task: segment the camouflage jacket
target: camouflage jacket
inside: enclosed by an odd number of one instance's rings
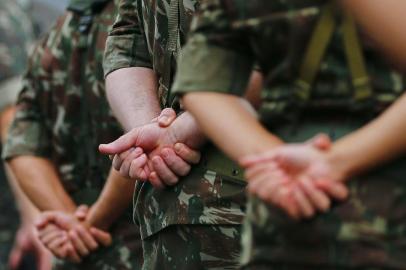
[[[222,225],[241,224],[244,213],[245,197],[244,192],[245,182],[231,177],[232,173],[241,176],[242,172],[237,170],[235,165],[228,161],[229,166],[229,175],[224,175],[207,165],[208,161],[212,161],[214,155],[218,156],[219,152],[211,146],[202,153],[202,162],[193,168],[189,175],[181,179],[178,185],[161,190],[156,190],[148,183],[139,186],[138,196],[135,206],[135,213],[140,224],[142,237],[145,238],[172,224],[217,224]],[[167,67],[164,59],[167,55],[169,34],[168,33],[168,16],[172,1],[122,0],[119,6],[119,15],[108,38],[104,63],[105,74],[121,68],[130,67],[143,67],[152,68],[158,75],[160,83],[159,90],[162,105],[166,104],[165,95],[164,72]],[[169,68],[174,68],[176,64],[176,58],[185,39],[193,13],[197,8],[200,2],[193,0],[182,0],[176,8],[179,21],[178,27],[174,27],[176,39],[175,49],[170,61]]]
[[[118,137],[122,131],[110,111],[104,95],[104,82],[101,64],[104,50],[104,42],[114,15],[112,4],[104,12],[94,18],[88,34],[79,31],[81,17],[78,13],[68,12],[58,20],[55,26],[46,36],[35,49],[29,60],[28,70],[24,77],[22,90],[18,100],[18,111],[10,132],[10,136],[3,153],[4,158],[9,158],[20,155],[32,155],[53,159],[64,185],[68,192],[73,193],[83,188],[92,188],[100,190],[109,171],[110,165],[109,159],[98,154],[97,148],[99,143],[109,141]]]
[[[337,9],[330,10],[331,1],[303,0],[274,1],[264,0],[209,0],[202,4],[201,11],[196,17],[194,26],[188,42],[183,51],[174,85],[174,92],[183,93],[197,91],[209,91],[240,95],[244,93],[253,61],[258,61],[267,78],[266,87],[263,91],[264,101],[270,107],[262,114],[277,114],[280,107],[284,107],[282,111],[288,113],[286,109],[294,111],[298,109],[288,103],[290,98],[296,98],[296,82],[300,75],[300,64],[306,57],[308,47],[319,23],[326,14],[333,14],[332,18],[337,22],[317,70],[317,75],[310,88],[310,95],[301,115],[293,114],[292,121],[273,122],[266,121],[271,127],[271,131],[286,142],[302,142],[321,132],[327,132],[334,140],[344,136],[363,126],[376,114],[404,93],[405,84],[402,76],[392,68],[367,35],[358,29],[359,48],[362,53],[372,92],[365,101],[355,99],[356,87],[353,82],[353,71],[345,47],[346,31],[341,23],[349,18]],[[403,180],[406,170],[406,159],[404,155],[388,164],[381,164],[374,169],[347,182],[350,192],[349,198],[342,202],[334,203],[330,211],[300,222],[293,221],[279,209],[251,196],[247,212],[247,225],[243,240],[246,269],[405,269],[406,265],[403,242],[406,238],[404,229],[406,185]],[[355,51],[357,46],[350,46]]]
[[[8,78],[21,74],[24,70],[27,57],[27,51],[29,46],[32,42],[34,37],[33,34],[33,28],[32,23],[29,17],[19,5],[16,1],[10,0],[5,0],[0,2],[0,32],[2,33],[0,36],[0,82]]]

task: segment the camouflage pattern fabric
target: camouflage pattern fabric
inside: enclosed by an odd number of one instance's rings
[[[9,105],[13,102],[18,90],[16,81],[18,76],[23,73],[25,66],[28,48],[32,41],[33,35],[32,23],[22,7],[18,5],[16,1],[12,0],[5,0],[0,2],[0,96],[0,115],[5,106]],[[18,226],[18,213],[15,207],[13,196],[4,174],[3,166],[0,166],[0,188],[2,191],[0,198],[0,210],[2,214],[0,221],[0,270],[5,270],[8,259],[8,255],[13,243],[14,234]]]
[[[232,176],[243,174],[236,165],[231,164],[229,174],[216,172],[208,165],[212,159],[220,154],[218,150],[209,145],[202,153],[202,160],[199,165],[193,167],[189,175],[182,178],[177,185],[161,190],[154,189],[149,183],[140,184],[137,192],[138,196],[135,205],[135,215],[140,225],[143,241],[145,264],[143,269],[216,269],[216,265],[222,265],[221,269],[235,269],[238,258],[238,250],[222,249],[216,255],[217,262],[213,264],[206,259],[212,255],[206,252],[212,247],[225,245],[232,240],[233,246],[239,247],[240,228],[244,215],[246,198],[244,193],[245,183]],[[158,75],[160,84],[158,91],[162,105],[166,104],[165,95],[165,86],[163,80],[167,67],[164,59],[167,54],[168,30],[168,18],[171,1],[152,1],[142,0],[136,1],[124,0],[119,3],[119,15],[108,38],[104,63],[105,75],[120,68],[131,67],[145,67],[153,69]],[[177,48],[169,68],[174,68],[176,64],[176,58],[187,33],[191,16],[199,5],[199,1],[184,0],[179,2],[178,9],[179,25],[177,29],[172,29],[178,34]],[[203,225],[200,230],[205,230],[204,235],[217,235],[217,238],[190,238],[184,237],[179,233],[187,228],[191,229],[198,225]],[[177,256],[163,256],[161,252],[174,250],[178,249],[179,241],[159,240],[160,239],[178,239],[183,237],[183,241],[194,241],[187,244],[200,248],[177,251]],[[233,226],[234,232],[231,237],[227,232],[219,229],[223,226]],[[175,232],[180,235],[170,238],[166,237],[168,231]],[[193,259],[184,261],[186,256]],[[148,253],[149,250],[160,251]],[[196,266],[200,260],[200,267]]]
[[[98,144],[116,139],[123,132],[109,109],[104,92],[102,61],[106,38],[116,12],[114,1],[107,1],[107,5],[98,13],[93,15],[92,20],[84,20],[81,14],[67,11],[56,23],[52,29],[36,47],[29,60],[28,70],[24,77],[23,88],[18,99],[18,110],[10,131],[8,140],[2,155],[6,160],[23,154],[52,159],[65,188],[77,204],[84,203],[93,203],[102,189],[111,167],[109,159],[98,154]],[[85,259],[82,264],[75,266],[65,263],[57,263],[55,269],[139,269],[142,262],[139,235],[139,230],[131,223],[131,211],[129,210],[115,224],[111,230],[115,244]],[[86,19],[90,19],[86,12]]]
[[[406,269],[405,245],[406,235],[404,230],[406,187],[404,176],[406,172],[406,159],[403,157],[349,181],[350,198],[342,203],[336,203],[328,213],[319,215],[310,220],[296,222],[290,219],[280,210],[254,197],[249,198],[246,220],[243,235],[243,269]],[[320,13],[320,7],[327,1],[269,1],[209,0],[204,3],[194,23],[195,27],[179,63],[174,89],[178,93],[197,91],[221,91],[232,94],[242,95],[248,79],[248,73],[253,62],[257,59],[268,78],[266,87],[263,92],[266,102],[272,102],[275,106],[262,112],[262,119],[270,119],[268,114],[279,114],[278,108],[284,107],[294,88],[292,84],[298,77],[298,68],[316,21]],[[385,59],[376,52],[366,36],[362,36],[362,47],[374,92],[370,106],[364,106],[362,111],[351,110],[358,105],[353,99],[351,79],[345,59],[341,32],[337,29],[324,57],[315,83],[311,89],[311,99],[307,106],[302,108],[299,115],[294,107],[286,107],[296,112],[286,120],[279,123],[265,121],[272,132],[288,142],[302,142],[321,132],[325,132],[335,139],[345,135],[364,125],[383,108],[381,101],[383,96],[388,97],[386,106],[404,92],[403,78],[385,63]],[[336,102],[339,98],[344,107],[337,107]]]

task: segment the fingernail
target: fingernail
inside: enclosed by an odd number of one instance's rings
[[[160,122],[163,123],[167,123],[169,119],[167,116],[161,116],[159,119]]]
[[[178,143],[177,142],[174,146],[175,151],[177,152],[181,151],[181,147],[182,148],[180,144]]]

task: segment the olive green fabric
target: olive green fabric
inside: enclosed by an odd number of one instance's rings
[[[357,90],[353,81],[354,70],[347,59],[349,43],[356,44],[346,38],[342,27],[336,27],[323,57],[316,77],[311,85],[309,99],[303,103],[295,94],[297,87],[296,83],[309,41],[320,17],[322,8],[328,1],[304,0],[273,1],[261,0],[254,1],[234,0],[209,0],[203,2],[201,10],[194,19],[194,27],[178,64],[178,71],[175,81],[175,92],[179,94],[195,91],[211,91],[243,95],[239,87],[230,90],[231,78],[239,78],[238,84],[247,84],[248,70],[244,73],[233,64],[241,58],[247,58],[247,63],[258,62],[266,78],[265,87],[263,91],[263,104],[260,112],[262,120],[269,130],[288,142],[301,142],[321,132],[329,134],[334,140],[364,125],[404,93],[405,86],[403,77],[390,66],[385,58],[363,34],[360,39],[364,63],[373,92],[369,99],[357,99]],[[330,211],[299,223],[292,220],[280,210],[253,197],[249,198],[247,217],[243,234],[243,269],[406,269],[405,245],[406,236],[404,228],[406,193],[404,177],[406,173],[406,161],[404,157],[349,181],[350,197],[344,203],[335,203]],[[346,15],[339,10],[335,10],[337,25],[342,24]],[[216,75],[211,69],[220,66],[226,70],[218,74],[232,74],[222,77]],[[224,59],[231,55],[228,64]]]

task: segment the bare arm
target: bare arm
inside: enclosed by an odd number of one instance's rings
[[[131,203],[134,190],[135,181],[124,178],[116,171],[112,169],[109,176],[106,184],[101,194],[98,199],[94,204],[91,209],[88,215],[87,222],[92,226],[98,227],[103,230],[107,230],[114,221],[128,208]]]
[[[75,212],[76,206],[64,189],[54,167],[50,161],[43,158],[31,156],[19,156],[7,161],[7,162],[14,174],[22,190],[33,203],[40,211],[53,210],[60,210],[68,212]]]
[[[356,1],[350,0],[346,0],[342,3],[354,14],[357,21],[385,51],[391,58],[393,60],[404,68],[406,67],[406,32],[404,26],[406,11],[406,1],[390,0],[385,1],[375,0],[362,0]]]
[[[214,143],[233,159],[237,160],[243,156],[263,152],[264,150],[272,148],[283,143],[280,139],[270,134],[245,107],[240,98],[226,94],[211,93],[205,92],[199,92],[197,93],[188,93],[183,97],[183,101],[186,108],[194,117],[205,134],[212,139]]]
[[[106,90],[109,103],[115,115],[126,131],[128,131],[135,127],[149,123],[154,118],[158,116],[161,111],[157,95],[157,79],[154,71],[148,68],[136,67],[132,67],[130,68],[124,68],[111,72],[106,78]]]
[[[376,165],[391,159],[405,152],[406,148],[406,139],[405,135],[406,127],[406,122],[404,118],[406,114],[406,93],[401,98],[379,117],[364,127],[346,136],[336,142],[333,146],[331,153],[331,158],[344,173],[342,174],[349,176],[370,169]]]

